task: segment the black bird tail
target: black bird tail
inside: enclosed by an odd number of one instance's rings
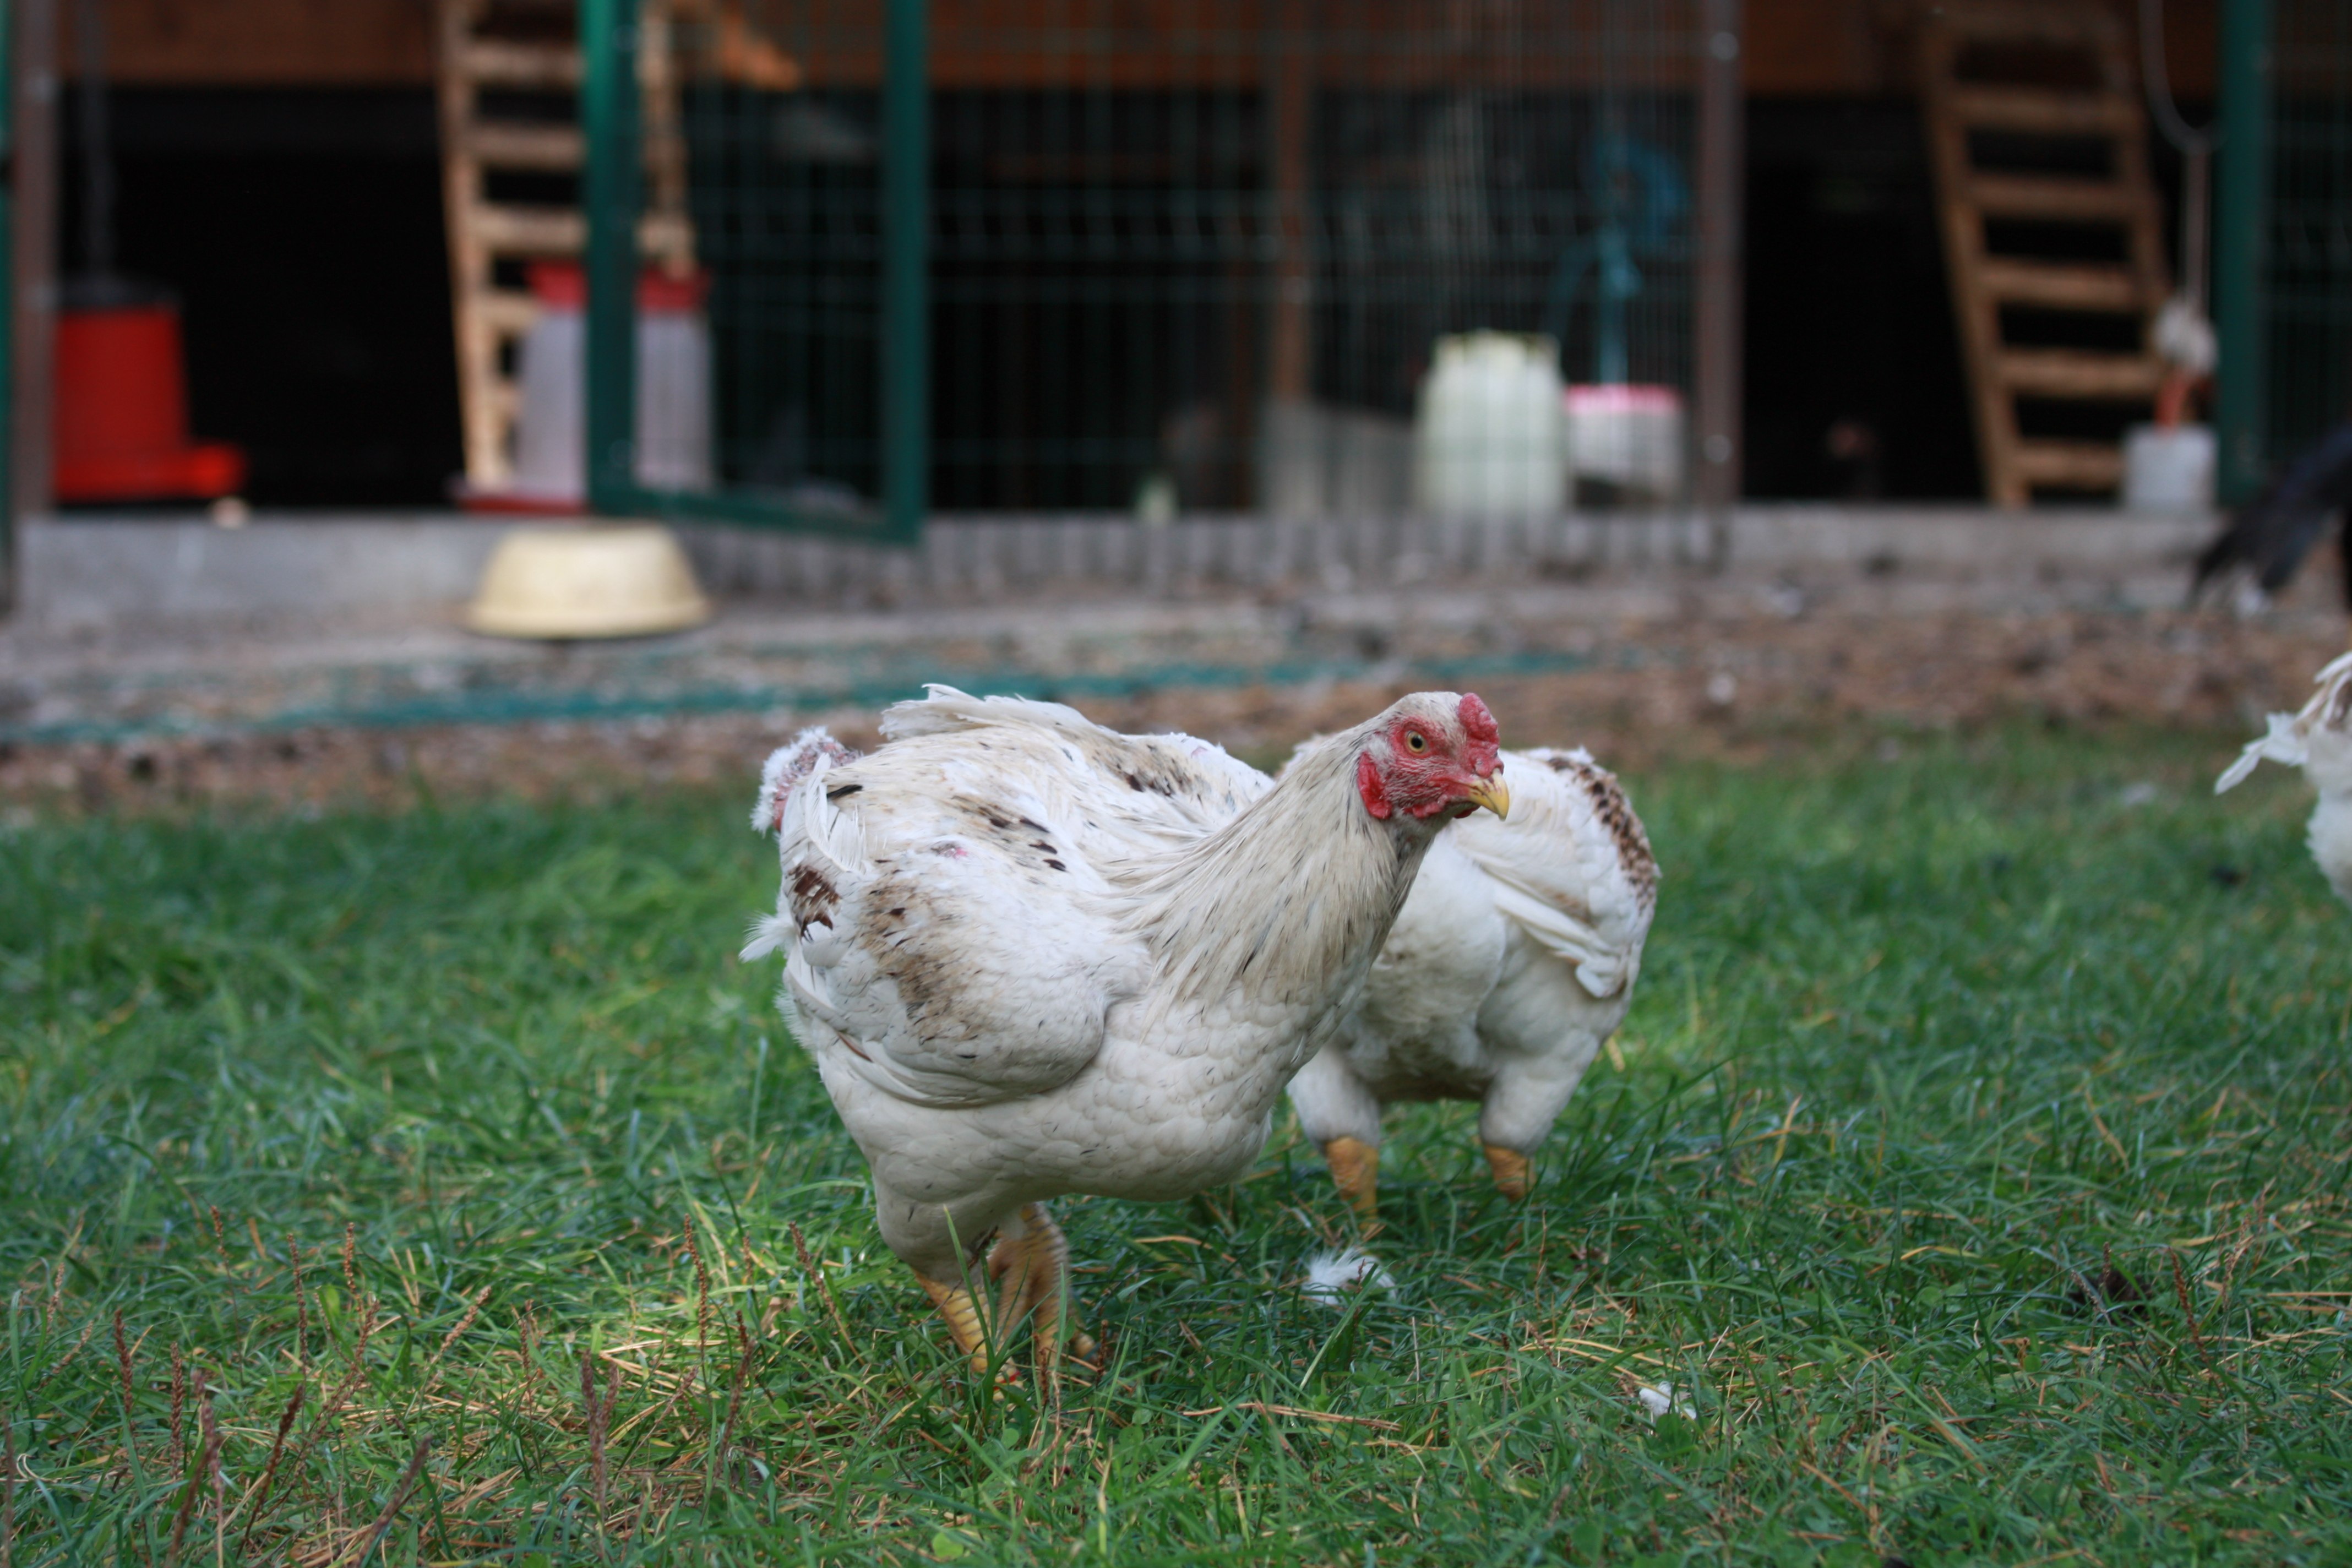
[[[2347,543],[2352,545],[2352,422],[2346,422],[2297,455],[2256,499],[2237,510],[2227,529],[2199,557],[2189,594],[2192,605],[2210,581],[2239,564],[2250,569],[2264,590],[2274,593],[2287,584],[2325,531],[2331,517],[2344,514]],[[2352,562],[2347,562],[2345,589],[2347,605],[2352,605]]]

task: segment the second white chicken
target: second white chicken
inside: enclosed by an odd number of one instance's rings
[[[1532,1155],[1628,1010],[1654,908],[1658,871],[1643,828],[1613,776],[1581,750],[1504,752],[1514,804],[1509,818],[1456,821],[1433,842],[1350,1017],[1289,1085],[1302,1129],[1323,1151],[1344,1196],[1367,1218],[1375,1213],[1382,1109],[1390,1102],[1449,1099],[1480,1102],[1479,1131],[1497,1188],[1515,1200],[1528,1191]]]

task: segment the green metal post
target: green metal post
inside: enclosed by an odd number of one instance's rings
[[[909,542],[919,536],[929,502],[929,331],[928,239],[929,178],[927,0],[887,0],[884,98],[883,225],[884,257],[881,395],[882,489],[888,533]]]
[[[2222,0],[2219,118],[2224,137],[2219,149],[2215,287],[2219,353],[2217,408],[2220,500],[2233,504],[2252,495],[2267,479],[2267,328],[2263,286],[2271,214],[2270,130],[2273,33],[2271,0]]]
[[[587,489],[593,510],[631,510],[635,487],[635,297],[640,207],[639,0],[583,0],[580,33],[584,57],[583,118],[587,144],[585,202],[588,216],[585,264],[588,295],[585,327]]]

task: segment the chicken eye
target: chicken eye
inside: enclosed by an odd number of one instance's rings
[[[1409,750],[1417,753],[1425,752],[1427,748],[1427,742],[1420,732],[1408,731],[1405,742]]]

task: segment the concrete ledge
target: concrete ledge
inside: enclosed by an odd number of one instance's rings
[[[1180,597],[1218,588],[1355,591],[1431,583],[1843,572],[1926,572],[1998,579],[2178,570],[2218,526],[2212,515],[2138,515],[2095,510],[2005,512],[1973,507],[1869,508],[1787,505],[1744,507],[1724,517],[1685,512],[1586,513],[1507,519],[1387,517],[1324,520],[1207,516],[1147,527],[1123,515],[940,518],[916,551],[896,552],[814,539],[704,527],[681,531],[707,588],[723,595],[848,605],[994,601],[1048,585]]]
[[[1987,585],[2072,584],[2082,593],[2177,575],[2217,526],[2212,517],[2131,515],[2096,510],[1999,512],[1979,507],[1748,506],[1722,517],[1684,512],[1582,514],[1516,519],[1190,517],[1150,527],[1124,515],[940,518],[915,550],[891,550],[819,538],[698,526],[678,530],[709,592],[834,610],[990,604],[1045,595],[1182,599],[1237,592],[1339,595],[1443,584],[1522,586],[1541,582],[1630,588],[1727,578],[1816,584],[1897,578]],[[450,617],[471,594],[485,560],[509,522],[450,514],[271,514],[234,531],[201,519],[83,516],[28,521],[20,533],[21,625],[51,631],[276,617]]]
[[[18,531],[19,616],[33,624],[59,631],[150,621],[185,623],[266,616],[409,612],[451,606],[467,599],[503,528],[448,513],[402,517],[278,513],[233,530],[202,520],[94,516],[26,521]]]
[[[2015,511],[1976,508],[1870,508],[1789,505],[1743,508],[1732,516],[1728,554],[1731,564],[1755,570],[1850,565],[1877,571],[1924,569],[1998,575],[2060,569],[2126,569],[2188,565],[2220,528],[2219,514],[2139,514],[2092,509]]]

